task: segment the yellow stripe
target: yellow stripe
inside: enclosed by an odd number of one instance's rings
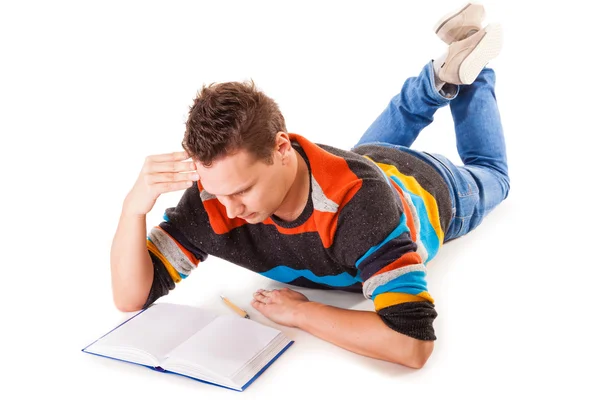
[[[378,163],[365,156],[367,158],[374,162],[385,172],[387,176],[396,176],[410,192],[422,198],[427,212],[428,218],[439,240],[440,245],[444,239],[444,234],[441,227],[437,203],[434,197],[420,185],[414,177],[402,174],[395,166],[382,163]]]
[[[413,302],[428,301],[434,304],[434,299],[430,296],[428,292],[424,291],[416,295],[404,293],[396,293],[390,292],[382,293],[376,296],[374,300],[374,303],[376,311],[390,306],[409,302]]]
[[[179,283],[182,279],[180,275],[170,263],[162,254],[155,245],[154,243],[147,239],[147,248],[163,263],[169,274],[175,283]]]

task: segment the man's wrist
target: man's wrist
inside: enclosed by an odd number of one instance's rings
[[[124,200],[122,204],[122,208],[121,213],[122,217],[126,218],[145,219],[147,215],[138,211],[137,211],[132,203],[133,203],[132,199],[130,199],[130,195],[128,195]]]
[[[125,207],[124,206],[121,213],[121,217],[122,219],[133,220],[144,220],[144,222],[146,218],[146,214],[141,214],[129,209]]]
[[[316,309],[317,308],[324,306],[324,304],[316,302],[310,301],[307,301],[300,303],[295,307],[294,316],[294,324],[298,329],[306,330],[307,324],[311,320],[311,316]]]

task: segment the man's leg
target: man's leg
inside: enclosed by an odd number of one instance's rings
[[[433,62],[429,62],[424,67],[419,75],[406,80],[399,94],[393,97],[385,109],[366,131],[355,146],[373,142],[385,143],[407,147],[411,146],[423,128],[430,124],[433,120],[433,116],[436,110],[448,104],[456,95],[445,97],[435,88]]]
[[[445,18],[436,30],[439,36],[450,45],[445,55],[427,64],[417,78],[408,78],[399,94],[393,98],[388,106],[372,124],[356,145],[374,142],[410,147],[422,129],[433,121],[433,115],[437,109],[449,103],[454,121],[458,151],[464,166],[456,166],[444,156],[422,152],[446,180],[451,194],[454,216],[445,237],[446,242],[467,233],[479,225],[484,217],[507,197],[510,186],[504,137],[494,89],[495,81],[494,71],[485,67],[489,61],[498,55],[502,46],[502,34],[500,25],[491,24],[481,29],[482,9],[469,6],[462,9],[449,18]]]
[[[508,172],[505,142],[495,92],[495,72],[489,68],[484,68],[473,84],[462,86],[460,93],[450,105],[455,127],[457,146],[458,152],[465,166],[486,168],[508,180]]]
[[[377,142],[407,147],[411,146],[421,131],[432,122],[435,111],[444,106],[457,95],[457,86],[449,85],[443,86],[445,82],[456,84],[471,83],[486,63],[488,57],[493,57],[493,50],[490,45],[489,36],[482,41],[481,37],[486,32],[476,33],[482,29],[481,23],[486,13],[482,5],[469,4],[442,17],[435,27],[436,35],[450,46],[446,54],[425,66],[419,76],[407,79],[398,95],[392,98],[388,106],[366,131],[356,145]],[[450,56],[454,62],[444,63],[446,56]],[[437,71],[434,75],[433,65]],[[438,76],[445,78],[443,82]],[[471,80],[466,82],[460,79]]]
[[[480,224],[483,218],[507,197],[510,185],[504,136],[495,94],[495,72],[489,68],[484,68],[471,85],[462,85],[456,98],[449,104],[454,122],[458,152],[464,165],[456,166],[445,157],[438,154],[430,154],[446,168],[443,172],[453,192],[455,201],[456,215],[450,225],[446,240],[450,240],[468,233]]]

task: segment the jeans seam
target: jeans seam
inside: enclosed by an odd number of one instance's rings
[[[479,196],[479,191],[478,189],[474,191],[472,190],[467,191],[469,192],[462,192],[462,193],[457,191],[457,194],[459,198],[464,198],[472,196]],[[470,189],[471,185],[468,183],[467,183]]]

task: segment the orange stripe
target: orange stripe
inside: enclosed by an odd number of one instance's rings
[[[227,215],[226,208],[216,198],[202,202],[208,215],[210,224],[213,230],[217,234],[224,234],[236,228],[244,225],[248,222],[239,218],[230,219]]]
[[[168,272],[174,282],[176,283],[181,282],[182,278],[179,273],[162,254],[155,245],[154,243],[147,239],[147,249],[158,258],[163,264],[165,268]]]
[[[171,239],[193,264],[197,266],[200,262],[193,254],[186,249],[176,240],[163,229],[159,226],[156,227],[159,229]]]
[[[338,213],[320,212],[315,212],[314,216],[316,224],[319,228],[319,234],[323,243],[325,248],[331,247],[336,232],[339,212],[353,197],[362,186],[362,180],[348,167],[348,163],[343,157],[337,156],[328,152],[301,136],[293,133],[288,133],[291,139],[298,142],[313,165],[318,167],[311,168],[311,172],[321,187],[325,196],[332,201],[339,205]]]
[[[211,226],[216,234],[224,234],[236,228],[248,224],[245,220],[238,218],[231,219],[227,216],[226,209],[217,199],[211,199],[203,203],[206,211],[208,215]],[[309,218],[305,223],[300,226],[292,228],[288,228],[282,227],[274,223],[272,219],[269,218],[262,222],[265,225],[274,225],[281,234],[292,235],[317,231],[317,227],[313,218]]]
[[[373,299],[376,312],[381,309],[395,305],[409,302],[413,302],[428,301],[434,304],[434,300],[428,292],[424,291],[416,295],[406,293],[402,293],[390,292],[382,293],[378,295]]]
[[[411,265],[422,264],[422,260],[419,254],[415,252],[411,252],[405,254],[395,261],[385,267],[371,276],[374,276],[393,270]]]
[[[417,237],[416,236],[416,229],[413,217],[409,207],[408,203],[404,197],[402,189],[391,179],[388,180],[392,183],[398,192],[398,193],[403,205],[403,209],[407,220],[407,224],[411,235],[411,239],[416,242]]]
[[[332,245],[336,230],[337,230],[338,216],[339,213],[332,214],[332,213],[316,211],[316,209],[313,213],[315,221],[317,225],[320,229],[318,232],[322,243],[323,243],[324,248],[330,248]]]
[[[282,227],[278,225],[270,218],[269,218],[262,223],[268,225],[274,225],[278,231],[282,234],[287,235],[294,235],[304,233],[312,232],[316,232],[317,228],[315,223],[314,218],[310,218],[304,223],[300,226],[292,228],[288,228]]]

